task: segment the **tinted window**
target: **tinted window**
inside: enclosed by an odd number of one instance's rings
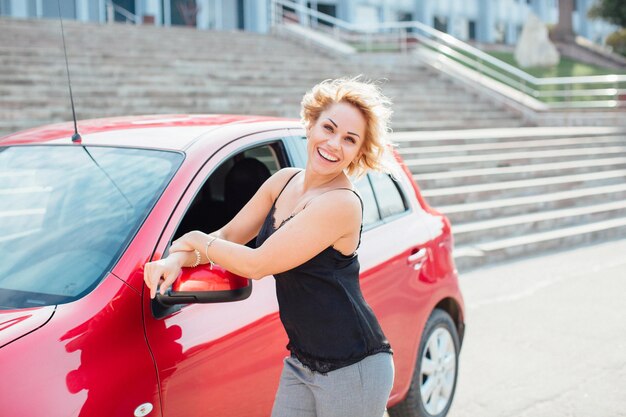
[[[380,173],[370,173],[369,175],[371,183],[375,193],[379,208],[380,214],[383,219],[405,212],[408,208],[402,195],[396,183],[389,175]]]
[[[182,154],[160,151],[99,147],[63,146],[21,146],[0,149],[0,253],[4,254],[0,266],[0,308],[20,308],[69,302],[89,292],[111,268],[128,242],[133,236],[164,189],[183,159]]]
[[[380,218],[373,191],[366,175],[354,183],[363,201],[363,226],[365,228],[381,220]]]
[[[271,175],[272,175],[280,169],[279,159],[277,153],[277,145],[265,145],[249,149],[243,152],[244,157],[249,158],[253,158],[258,160],[264,164],[269,170]]]

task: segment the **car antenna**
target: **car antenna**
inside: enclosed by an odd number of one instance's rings
[[[77,123],[74,104],[72,91],[71,84],[69,67],[64,34],[63,20],[62,17],[60,0],[57,0],[60,21],[64,52],[66,67],[67,78],[68,80],[69,92],[71,103],[72,112],[74,128],[74,133],[72,136],[72,142],[81,142],[82,138],[77,129]]]

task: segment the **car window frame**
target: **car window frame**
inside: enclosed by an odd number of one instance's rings
[[[367,177],[375,198],[377,206],[382,223],[387,223],[411,213],[412,209],[399,181],[393,178],[393,176],[389,174],[382,174],[390,180],[392,185],[393,185],[400,196],[404,209],[403,211],[393,214],[394,215],[383,216],[381,212],[381,206],[379,202],[379,196],[378,196],[372,179],[371,174],[367,174]]]

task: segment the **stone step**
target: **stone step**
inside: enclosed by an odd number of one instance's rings
[[[441,188],[429,190],[423,190],[422,194],[430,204],[436,207],[458,204],[479,202],[494,199],[503,199],[544,194],[561,191],[587,188],[613,184],[626,184],[626,169],[605,171],[582,174],[564,175],[543,178],[506,181]]]
[[[180,100],[174,99],[151,98],[139,99],[104,99],[94,102],[86,102],[83,98],[74,96],[74,100],[77,113],[81,119],[88,117],[100,117],[111,114],[122,114],[126,112],[132,112],[136,114],[162,113],[164,108],[176,109],[176,113],[213,113],[219,109],[231,114],[233,109],[238,109],[239,113],[246,111],[255,114],[264,115],[269,113],[292,115],[287,117],[298,117],[299,109],[298,101],[290,102],[278,97],[268,97],[261,99],[250,97],[240,97],[234,98],[214,97],[203,99],[181,98]],[[39,118],[43,120],[65,114],[70,107],[69,96],[66,92],[66,98],[60,97],[54,106],[38,107],[36,103],[21,108],[17,105],[7,109],[0,105],[0,112],[5,120],[35,119]],[[413,121],[399,118],[392,120],[392,127],[396,128]]]
[[[585,160],[578,160],[540,164],[505,167],[471,169],[429,173],[413,175],[422,190],[476,184],[482,184],[497,181],[509,181],[520,179],[542,178],[557,175],[569,175],[626,168],[626,157],[615,157],[613,158],[605,158]]]
[[[66,122],[71,121],[71,109],[69,103],[65,113],[60,113],[51,118],[39,119],[31,117],[26,113],[24,117],[18,120],[0,118],[0,137],[23,130],[52,123]],[[180,114],[180,108],[171,108],[161,107],[151,112],[147,112],[143,109],[136,109],[120,112],[114,108],[104,109],[92,114],[77,110],[77,115],[80,120],[91,118],[103,117],[124,116],[151,114]],[[291,107],[289,109],[273,108],[258,109],[247,111],[241,108],[239,112],[233,111],[229,105],[228,108],[214,108],[215,113],[232,114],[255,114],[278,117],[299,118],[298,109]],[[402,126],[401,121],[392,122],[392,128],[395,130],[402,130]],[[193,113],[204,114],[208,113],[207,109],[202,109]]]
[[[270,106],[275,106],[288,108],[298,112],[301,97],[259,96],[244,96],[240,95],[224,96],[189,97],[184,95],[177,97],[112,97],[96,98],[74,95],[74,100],[77,110],[94,113],[115,106],[119,112],[136,109],[143,109],[148,112],[157,110],[161,107],[178,107],[180,111],[198,109],[209,109],[213,107],[221,107],[228,106],[232,108],[238,108],[243,107],[264,109]],[[6,109],[2,104],[0,107],[3,111],[3,117],[12,118],[17,118],[26,111],[36,114],[52,114],[65,111],[69,105],[69,92],[60,93],[54,102],[43,108],[39,107],[34,102],[28,106],[19,106],[19,102],[13,107]]]
[[[497,118],[485,119],[479,118],[467,119],[447,119],[428,121],[421,121],[417,120],[404,122],[401,129],[394,128],[394,131],[417,130],[421,130],[426,131],[444,129],[452,127],[457,128],[473,129],[474,128],[483,128],[487,126],[492,126],[496,125],[506,127],[516,127],[523,126],[524,122],[512,116],[509,116],[505,118]],[[452,111],[449,116],[452,117]]]
[[[549,231],[558,228],[574,226],[586,223],[608,220],[615,217],[626,217],[626,199],[602,204],[595,204],[586,206],[555,210],[549,210],[536,213],[522,215],[461,224],[453,224],[453,232],[455,244],[459,246],[464,246],[492,241],[496,239],[508,238],[533,233]]]
[[[72,112],[69,104],[65,110],[50,114],[45,113],[41,114],[33,114],[27,113],[25,118],[17,119],[13,120],[6,118],[7,126],[12,125],[16,127],[20,130],[30,127],[36,127],[30,121],[37,120],[44,120],[46,125],[48,123],[67,122],[72,120]],[[138,109],[120,109],[116,108],[100,109],[96,111],[84,110],[79,108],[76,111],[78,121],[97,118],[108,117],[114,117],[138,115],[143,115],[142,110]],[[220,106],[216,105],[208,109],[213,111],[180,112],[180,107],[161,106],[147,114],[234,114],[224,111],[230,109],[230,106]],[[241,107],[241,114],[256,114],[262,116],[267,116],[297,118],[297,112],[288,113],[281,108],[269,108],[264,111],[264,114],[258,114],[261,112],[247,109],[245,107]],[[208,110],[204,107],[197,110]],[[4,133],[13,133],[9,131]],[[36,117],[44,117],[40,119]]]
[[[123,73],[128,76],[139,74],[154,75],[163,74],[165,70],[175,70],[178,74],[201,75],[208,73],[220,73],[221,71],[246,72],[258,70],[262,68],[283,74],[314,76],[320,72],[324,73],[345,75],[364,73],[370,78],[376,79],[383,78],[380,69],[364,67],[343,67],[330,64],[307,62],[306,57],[299,61],[290,59],[289,65],[285,65],[286,56],[283,60],[270,61],[262,56],[251,56],[245,61],[237,61],[218,59],[207,59],[206,54],[196,61],[177,57],[165,57],[161,59],[121,59],[89,60],[85,62],[77,57],[68,57],[71,73],[88,73],[101,74],[111,72],[116,73],[123,69]],[[2,73],[10,74],[19,69],[19,74],[55,76],[66,72],[63,54],[45,61],[21,60],[10,59],[5,57],[1,58],[3,62]],[[408,85],[416,81],[426,83],[441,84],[441,80],[434,80],[426,74],[418,72],[401,76],[395,76],[393,82]]]
[[[571,160],[581,160],[612,156],[616,157],[626,155],[626,146],[606,146],[600,147],[579,148],[558,150],[525,151],[500,154],[471,155],[436,157],[425,159],[405,159],[405,163],[413,174],[429,173],[462,169],[504,167],[539,163],[560,162]]]
[[[334,65],[345,69],[353,67],[376,69],[381,73],[390,71],[388,67],[352,59],[339,61],[332,58],[317,55],[313,60],[309,49],[303,47],[295,51],[286,46],[284,42],[277,38],[260,36],[253,44],[241,43],[236,36],[228,42],[213,42],[212,37],[207,36],[200,47],[186,49],[183,39],[178,39],[174,49],[163,46],[148,47],[142,39],[137,40],[132,49],[111,49],[108,42],[87,47],[79,45],[66,44],[69,61],[79,64],[118,62],[136,62],[147,65],[150,61],[168,63],[182,60],[194,63],[202,63],[202,57],[209,57],[216,62],[243,63],[249,62],[257,58],[264,62],[282,63],[287,66],[308,61],[311,66]],[[27,49],[15,45],[28,43],[27,39],[19,39],[7,45],[0,41],[0,57],[8,62],[24,63],[35,62],[50,64],[57,64],[59,57],[63,60],[64,52],[61,40],[55,42],[48,46],[39,46],[30,42]],[[434,78],[444,79],[426,68],[418,65],[407,64],[392,70],[400,77],[417,74],[427,74]],[[228,49],[223,49],[226,43]]]
[[[592,242],[617,238],[626,236],[626,215],[612,219],[563,228],[505,239],[500,239],[484,243],[479,243],[466,246],[458,246],[454,251],[455,262],[459,271],[465,271],[489,263],[493,263],[521,256],[554,249],[573,246]]]
[[[500,119],[508,119],[512,117],[511,114],[503,110],[495,109],[485,106],[481,109],[470,103],[458,102],[449,104],[445,102],[436,103],[438,97],[433,97],[432,106],[416,105],[418,103],[406,103],[402,101],[395,101],[395,105],[402,108],[402,111],[394,112],[393,119],[401,118],[415,121],[416,123],[443,120],[441,119],[449,120],[452,111],[457,118],[466,119],[471,119],[482,118],[491,120]],[[409,154],[405,154],[402,147],[398,149],[403,158],[413,159],[422,154],[417,148],[412,148]]]
[[[86,72],[101,73],[122,68],[125,74],[130,75],[137,72],[153,73],[167,69],[175,69],[180,73],[200,75],[206,72],[218,73],[223,70],[239,72],[258,70],[264,68],[281,73],[314,73],[319,72],[344,76],[363,74],[365,78],[378,80],[382,83],[394,83],[398,85],[397,94],[402,93],[402,86],[409,87],[416,82],[435,85],[444,84],[449,87],[450,93],[460,97],[468,94],[458,94],[458,89],[452,84],[422,71],[416,70],[395,73],[390,81],[385,81],[389,73],[376,67],[357,65],[341,65],[331,62],[310,62],[310,57],[304,56],[298,59],[291,56],[267,58],[267,54],[248,54],[246,59],[230,59],[232,52],[213,59],[209,53],[202,54],[194,59],[169,55],[128,58],[68,56],[68,61],[72,72]],[[4,73],[10,73],[17,69],[26,74],[41,75],[53,75],[65,72],[65,62],[62,53],[44,60],[8,58],[0,56],[4,64],[0,71]],[[290,62],[287,66],[284,61]]]
[[[166,70],[177,70],[172,75],[180,74],[201,75],[208,73],[219,73],[224,70],[236,73],[255,71],[266,68],[279,74],[283,75],[287,74],[296,78],[311,77],[318,78],[320,74],[339,74],[343,77],[361,75],[366,78],[379,81],[380,86],[397,85],[394,93],[401,94],[404,88],[413,88],[415,94],[419,93],[418,83],[447,86],[451,94],[454,93],[454,86],[444,80],[440,80],[422,72],[415,72],[402,75],[398,74],[389,80],[384,80],[388,73],[382,71],[378,68],[352,65],[348,66],[331,63],[310,63],[305,59],[298,61],[291,61],[288,66],[282,61],[270,62],[259,56],[253,56],[247,61],[226,61],[218,59],[212,59],[210,54],[205,54],[197,61],[179,58],[167,57],[160,62],[156,59],[142,61],[134,60],[118,60],[112,59],[102,62],[82,62],[78,59],[69,57],[70,72],[75,73],[94,73],[99,74],[111,72],[128,76],[144,73],[148,75],[153,74],[167,74]],[[36,75],[64,75],[66,70],[63,54],[48,62],[8,62],[7,58],[2,58],[4,65],[0,70],[1,74],[13,74],[17,69],[19,74]],[[455,94],[459,97],[463,97],[469,94]]]
[[[389,136],[400,148],[407,147],[434,146],[457,145],[484,143],[518,142],[522,140],[535,140],[555,138],[569,138],[588,137],[606,135],[620,135],[626,138],[626,129],[617,127],[592,127],[579,126],[575,127],[524,127],[512,130],[505,128],[491,128],[467,130],[443,130],[435,132],[404,132],[394,133]]]
[[[601,136],[570,138],[561,138],[517,141],[506,142],[488,143],[457,144],[453,145],[425,146],[400,147],[398,150],[402,157],[408,159],[414,159],[447,156],[455,156],[498,153],[517,150],[518,151],[538,149],[558,149],[579,148],[610,145],[626,145],[626,137],[619,135],[614,136]]]
[[[207,92],[221,92],[225,94],[232,94],[232,90],[251,90],[277,96],[289,96],[291,91],[296,91],[301,96],[313,86],[326,77],[319,76],[293,79],[288,83],[290,87],[285,89],[285,78],[275,74],[270,77],[245,73],[225,75],[226,74],[206,74],[200,77],[189,77],[179,74],[169,76],[163,74],[127,77],[123,74],[110,74],[106,76],[97,76],[91,73],[87,74],[72,73],[72,86],[76,88],[77,94],[90,94],[125,95],[136,92],[142,94],[174,94],[185,91],[198,95]],[[469,97],[465,99],[451,100],[445,88],[433,85],[422,88],[430,94],[432,107],[426,107],[425,103],[406,97],[392,98],[397,107],[399,115],[418,117],[422,111],[443,111],[447,109],[461,106],[474,115],[478,115],[482,111],[503,112],[490,106],[473,104]],[[0,96],[22,97],[26,93],[33,95],[51,94],[67,88],[67,76],[65,72],[54,77],[0,74]],[[382,91],[390,96],[386,86]]]
[[[209,77],[220,80],[273,80],[282,79],[284,85],[285,79],[299,80],[311,85],[324,79],[323,76],[330,76],[336,78],[347,74],[344,72],[330,68],[316,70],[312,68],[299,71],[298,67],[290,69],[280,68],[274,68],[270,66],[256,65],[249,68],[242,67],[238,68],[226,65],[222,66],[193,67],[182,64],[170,67],[157,67],[147,68],[117,65],[94,67],[79,67],[71,64],[70,71],[73,79],[79,80],[96,80],[95,82],[111,84],[112,81],[123,81],[130,84],[139,82],[143,80],[154,81],[171,79],[176,80],[191,76],[200,78]],[[10,83],[31,80],[31,84],[37,81],[44,83],[48,79],[56,77],[60,79],[66,77],[66,69],[61,67],[35,67],[36,72],[24,67],[15,66],[16,68],[6,68],[7,72],[2,72],[2,82]],[[111,80],[97,80],[105,76],[110,76]],[[267,71],[259,71],[260,67]]]
[[[447,216],[453,225],[469,222],[485,220],[502,217],[513,216],[538,212],[542,211],[584,206],[591,204],[607,203],[626,199],[626,184],[622,183],[572,190],[560,191],[537,195],[500,199],[495,199],[471,203],[466,203],[443,206],[438,206],[437,209]]]
[[[192,56],[185,56],[163,52],[156,54],[147,52],[143,55],[115,56],[94,50],[99,54],[86,55],[82,52],[74,54],[67,53],[71,71],[82,69],[96,71],[112,67],[121,67],[129,69],[144,70],[171,68],[195,73],[201,70],[212,69],[216,72],[222,69],[235,70],[254,70],[261,66],[271,68],[277,71],[287,71],[297,69],[301,71],[330,71],[341,74],[364,73],[375,79],[385,79],[388,72],[377,66],[361,64],[339,64],[333,61],[313,60],[307,53],[298,56],[288,53],[281,56],[275,52],[276,46],[267,51],[258,50],[241,53],[231,50],[225,53],[216,54],[210,51],[195,52]],[[47,74],[66,70],[62,49],[48,56],[39,56],[3,54],[0,46],[0,59],[4,63],[2,71],[7,72],[18,67],[30,73],[35,70]],[[394,72],[393,82],[406,84],[416,80],[426,83],[430,81],[438,83],[442,81],[424,70],[417,68],[405,68]],[[445,83],[452,88],[452,83]]]
[[[165,107],[178,109],[176,113],[183,113],[214,112],[220,109],[230,112],[234,107],[241,112],[245,110],[253,113],[264,114],[270,111],[298,116],[300,98],[287,99],[280,97],[217,97],[213,96],[203,97],[184,97],[106,98],[88,99],[83,96],[73,95],[77,113],[96,117],[100,114],[109,114],[112,109],[116,113],[122,114],[127,111],[134,111],[138,109],[146,113],[154,112],[159,113]],[[25,102],[21,106],[19,102],[0,103],[0,110],[4,119],[18,120],[26,117],[35,118],[53,118],[66,113],[70,104],[68,92],[58,94],[53,103],[38,105],[38,102]],[[414,120],[399,117],[393,120],[391,125],[396,126],[415,122]],[[447,119],[440,119],[441,124]],[[433,115],[433,121],[438,119]]]
[[[181,47],[180,38],[184,39],[188,42],[187,46],[196,46],[205,44],[208,37],[227,44],[235,39],[239,41],[246,41],[253,45],[257,44],[260,38],[272,38],[274,37],[253,32],[247,32],[236,30],[215,31],[211,30],[200,30],[179,26],[164,27],[143,25],[139,26],[120,24],[102,24],[90,22],[82,22],[70,20],[63,21],[67,43],[72,42],[79,45],[93,45],[94,43],[127,40],[126,44],[134,44],[130,41],[139,41],[148,45]],[[53,45],[60,41],[61,35],[60,24],[57,19],[15,19],[0,17],[0,24],[3,29],[3,39],[9,39],[14,41],[27,40],[36,44]],[[298,45],[286,40],[280,41],[295,51],[302,48]]]
[[[278,79],[271,82],[257,83],[223,83],[213,77],[186,78],[179,75],[175,77],[148,77],[131,82],[122,76],[96,80],[88,83],[81,78],[72,76],[72,87],[76,95],[91,95],[115,97],[134,96],[171,96],[190,95],[197,96],[210,94],[223,95],[241,94],[248,95],[266,95],[286,97],[296,96],[300,97],[314,85],[318,80],[292,82],[286,85]],[[66,74],[53,80],[47,77],[33,78],[20,76],[20,78],[0,76],[0,96],[5,100],[26,101],[31,98],[24,95],[26,86],[31,96],[52,95],[67,91]],[[414,116],[420,105],[412,103],[410,99],[404,97],[395,102],[405,104],[407,108],[396,112],[398,116]],[[470,107],[466,111],[470,114],[474,114],[487,111],[496,112],[500,111],[484,105],[476,109]],[[433,96],[440,95],[441,101],[447,104],[445,92],[434,86],[431,92]],[[112,84],[120,87],[112,88]]]
[[[189,49],[182,39],[178,39],[178,43],[168,48],[167,44],[150,46],[143,39],[138,39],[132,49],[110,49],[110,41],[104,41],[91,45],[81,45],[69,40],[66,44],[69,59],[78,62],[134,61],[148,62],[151,56],[156,61],[164,61],[168,55],[171,60],[178,59],[184,59],[190,61],[200,61],[199,56],[213,54],[222,54],[216,57],[216,61],[246,62],[257,56],[268,62],[278,62],[280,58],[301,61],[305,59],[307,55],[303,50],[295,51],[285,47],[285,43],[276,38],[260,36],[254,43],[239,41],[236,37],[230,40],[228,52],[224,53],[224,42],[216,41],[209,36],[197,47]],[[44,46],[31,42],[26,50],[12,47],[18,42],[29,42],[23,38],[18,40],[4,39],[0,42],[0,57],[9,62],[26,63],[30,62],[53,63],[64,56],[62,41],[59,36],[58,41],[54,40],[48,45]],[[333,61],[329,58],[322,58],[311,63],[315,65]],[[419,72],[426,69],[418,68]]]
[[[158,111],[159,106],[177,106],[181,111],[195,112],[212,107],[214,105],[228,105],[234,109],[239,109],[240,103],[245,103],[264,112],[268,105],[280,106],[298,113],[300,108],[300,102],[302,95],[295,93],[289,96],[268,96],[270,95],[254,94],[238,95],[219,95],[215,94],[199,95],[162,96],[154,95],[94,96],[75,93],[74,98],[77,109],[89,111],[105,110],[113,105],[121,110],[139,108],[145,112]],[[3,97],[0,103],[0,111],[5,118],[18,118],[31,111],[39,114],[64,111],[69,104],[69,90],[62,90],[55,94],[53,99],[46,103],[44,96],[36,98],[24,98],[19,100]],[[392,119],[392,124],[401,121],[408,123],[414,123],[415,119],[400,115]],[[433,113],[431,118],[433,122],[437,121],[441,123],[446,120],[440,115]],[[466,115],[462,120],[471,120],[471,115]],[[459,114],[463,114],[463,109],[458,109]]]

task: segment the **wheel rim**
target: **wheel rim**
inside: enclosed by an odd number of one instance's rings
[[[448,406],[453,392],[456,374],[456,356],[454,344],[452,337],[448,330],[440,327],[435,330],[430,336],[424,348],[421,360],[420,377],[420,388],[422,403],[426,411],[432,415],[438,415]]]

